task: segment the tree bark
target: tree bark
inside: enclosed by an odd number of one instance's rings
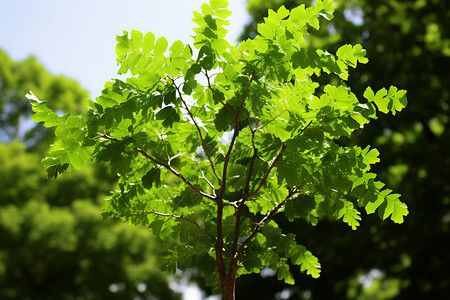
[[[235,287],[236,277],[234,271],[233,274],[231,274],[224,278],[223,279],[221,283],[222,288],[223,300],[235,300]]]

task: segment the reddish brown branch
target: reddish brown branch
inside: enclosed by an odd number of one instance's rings
[[[237,264],[237,248],[240,230],[241,218],[241,214],[242,208],[245,202],[248,198],[249,189],[251,178],[253,171],[254,163],[258,155],[258,150],[255,145],[254,138],[255,131],[251,128],[250,118],[248,115],[248,126],[251,131],[252,135],[252,146],[254,151],[253,156],[250,162],[249,169],[247,176],[245,185],[243,191],[243,195],[242,199],[238,203],[236,211],[235,232],[234,230],[233,251],[232,262],[230,266],[230,272],[232,272],[231,267]]]
[[[212,87],[210,80],[210,78],[206,70],[205,71],[205,75],[207,79],[208,84],[208,88],[210,89],[213,94],[213,95],[225,108],[231,112],[234,117],[236,117],[236,113],[228,106],[227,107],[226,103],[225,103],[218,99],[218,98],[213,88]]]
[[[250,241],[262,228],[268,221],[272,219],[275,214],[283,207],[288,200],[292,198],[295,194],[299,192],[300,187],[295,187],[290,190],[288,196],[280,203],[267,214],[257,225],[251,234],[246,239],[241,245],[239,249],[236,254],[236,259],[245,249]]]
[[[249,94],[250,90],[250,86],[257,72],[254,70],[251,77],[246,90],[239,109],[235,116],[234,132],[227,152],[224,159],[224,163],[222,177],[222,184],[221,189],[219,194],[216,198],[217,207],[217,239],[215,247],[216,257],[216,263],[219,275],[220,280],[223,284],[228,278],[225,270],[223,254],[223,230],[222,225],[223,209],[224,205],[223,201],[223,197],[225,193],[227,180],[226,180],[229,161],[231,153],[234,147],[235,142],[238,135],[239,127],[239,117],[245,102]],[[235,262],[232,258],[229,275],[233,277],[236,269]],[[238,232],[234,234],[240,234]]]
[[[269,168],[269,169],[264,176],[259,185],[248,197],[249,198],[250,198],[257,194],[261,188],[262,188],[266,181],[271,171],[275,166],[277,162],[281,159],[282,154],[283,154],[287,147],[287,145],[284,145],[279,153]]]
[[[182,96],[181,92],[178,86],[175,85],[175,81],[172,78],[172,80],[174,86],[177,90],[180,98],[184,106],[187,111],[197,130],[202,143],[202,146],[207,157],[210,163],[212,171],[221,186],[221,181],[217,174],[209,153],[209,149],[207,147],[204,139],[199,126],[189,108],[187,104],[184,100]]]
[[[213,200],[215,200],[215,197],[205,193],[204,192],[199,190],[190,183],[183,175],[179,173],[175,170],[169,165],[165,163],[157,161],[157,160],[142,150],[138,148],[134,148],[133,150],[140,153],[145,157],[155,163],[165,168],[171,172],[176,176],[179,178],[189,186],[193,191],[206,198]]]
[[[168,164],[161,162],[157,160],[153,157],[148,154],[144,151],[138,148],[133,148],[134,151],[140,153],[146,158],[152,161],[152,162],[165,168],[171,172],[176,176],[179,178],[189,186],[193,191],[202,196],[209,199],[214,200],[215,200],[215,197],[205,193],[199,190],[191,184],[189,180],[186,179],[183,175],[179,173],[175,170]],[[120,142],[121,141],[105,134],[99,134],[99,138],[100,137],[114,141]]]

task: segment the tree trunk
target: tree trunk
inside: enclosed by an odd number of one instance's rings
[[[221,283],[222,287],[223,300],[235,300],[235,285],[236,279],[234,271],[233,273],[223,279]]]

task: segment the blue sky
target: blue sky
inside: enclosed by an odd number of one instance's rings
[[[144,32],[151,31],[157,36],[165,36],[170,43],[180,40],[186,43],[193,43],[190,37],[193,33],[192,11],[199,10],[201,5],[205,0],[87,0],[69,1],[47,0],[0,0],[0,47],[5,51],[15,60],[22,60],[32,53],[52,74],[61,74],[79,81],[82,86],[88,90],[93,98],[98,96],[105,82],[116,76],[117,68],[115,60],[115,36],[125,30],[130,31],[134,29]],[[230,43],[235,43],[245,24],[249,21],[249,17],[245,9],[247,0],[229,0],[231,13],[228,39]]]

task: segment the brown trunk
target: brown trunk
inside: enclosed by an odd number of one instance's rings
[[[235,285],[236,279],[235,274],[230,274],[230,275],[224,278],[223,279],[221,283],[222,286],[223,300],[235,300]]]

